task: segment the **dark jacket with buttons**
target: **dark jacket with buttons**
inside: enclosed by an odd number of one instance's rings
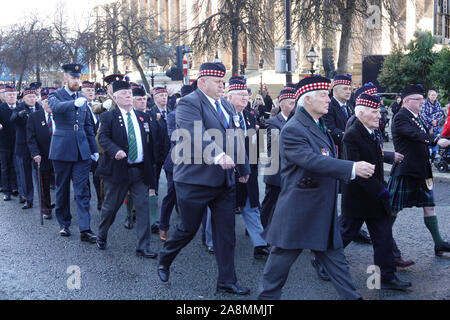
[[[12,111],[6,103],[0,104],[0,124],[4,127],[0,131],[0,151],[5,152],[14,152],[16,133],[16,127],[15,122],[12,122],[11,119]],[[16,106],[17,108],[17,103]]]
[[[342,158],[342,141],[348,119],[352,114],[352,110],[347,105],[348,118],[343,110],[338,101],[334,98],[332,98],[329,107],[328,113],[323,116],[326,125],[328,130],[329,130],[334,142],[338,147],[339,157]]]
[[[27,124],[27,144],[30,151],[31,159],[38,155],[41,156],[40,170],[52,170],[52,163],[48,158],[49,154],[51,139],[52,135],[50,133],[49,128],[47,124],[45,112],[44,110],[39,110],[38,112],[32,113],[29,117]]]
[[[23,102],[17,105],[16,109],[12,112],[11,117],[11,122],[15,123],[16,127],[16,135],[14,153],[18,156],[25,158],[32,159],[28,148],[27,141],[27,131],[26,127],[27,123],[29,117],[32,112],[31,108]],[[35,107],[35,111],[40,110]]]
[[[378,140],[374,140],[362,123],[357,118],[354,123],[344,135],[343,144],[343,155],[344,159],[356,162],[361,161],[365,161],[375,165],[375,171],[372,177],[368,179],[357,177],[346,184],[341,184],[342,194],[342,203],[341,201],[342,214],[349,217],[362,219],[369,218],[378,218],[391,214],[391,208],[388,200],[383,200],[378,197],[379,193],[387,186],[384,180],[383,161],[383,153]]]

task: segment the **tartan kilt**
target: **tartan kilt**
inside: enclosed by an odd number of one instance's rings
[[[391,199],[392,211],[400,211],[404,208],[417,207],[435,207],[433,190],[428,190],[425,183],[425,179],[406,176],[391,176],[388,183],[388,190],[393,195]]]

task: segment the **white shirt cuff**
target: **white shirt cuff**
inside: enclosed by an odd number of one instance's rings
[[[354,180],[356,177],[356,163],[354,163],[353,166],[352,171],[351,180]]]
[[[223,155],[225,155],[225,153],[223,152],[221,153],[214,158],[214,164],[217,165],[219,160],[220,160]]]

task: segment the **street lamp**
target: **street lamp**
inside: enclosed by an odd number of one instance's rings
[[[151,85],[153,89],[154,86],[154,71],[155,71],[157,67],[155,63],[153,57],[151,61],[152,62],[150,62],[148,67],[151,72]]]
[[[259,63],[259,67],[260,83],[260,93],[262,96],[263,90],[263,70],[264,62],[263,58],[260,58]]]
[[[215,63],[220,63],[223,61],[219,58],[217,50],[215,56],[215,57],[213,61]]]
[[[245,63],[244,61],[240,63],[240,73],[241,75],[245,75]]]
[[[312,46],[310,51],[308,52],[306,56],[307,60],[311,63],[311,71],[310,69],[311,75],[314,75],[315,70],[314,69],[314,64],[316,60],[319,56],[318,55],[314,50],[313,46]]]
[[[107,70],[106,66],[103,64],[102,65],[100,68],[100,72],[102,73],[103,77],[103,88],[105,85],[105,80],[104,82],[105,74]]]

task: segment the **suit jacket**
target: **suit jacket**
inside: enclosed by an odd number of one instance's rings
[[[128,143],[128,136],[124,122],[127,119],[123,119],[119,107],[102,114],[100,128],[98,136],[99,143],[104,150],[104,154],[99,163],[95,174],[100,177],[115,184],[120,184],[128,180],[128,157],[118,161],[114,158],[118,151],[122,150],[128,155],[129,148]],[[151,150],[150,123],[149,117],[146,113],[135,110],[141,132],[141,142],[143,147],[144,165],[144,183],[154,190],[156,184],[153,172],[153,165],[150,150]]]
[[[284,118],[280,112],[275,116],[270,118],[267,122],[268,125],[267,130],[267,149],[268,157],[271,157],[272,146],[271,142],[272,134],[271,130],[277,130],[277,137],[284,126],[288,122]],[[280,187],[281,182],[280,169],[279,167],[277,174],[273,175],[264,175],[264,183],[276,186]],[[282,160],[278,159],[280,165],[281,161]]]
[[[333,248],[342,248],[343,245],[337,218],[337,203],[338,179],[346,182],[350,181],[354,162],[337,159],[334,144],[330,135],[322,132],[311,117],[302,108],[298,108],[294,116],[285,125],[280,134],[281,172],[281,191],[273,215],[272,222],[266,230],[265,240],[273,246],[285,249],[308,249],[322,251]]]
[[[31,113],[31,108],[29,107],[24,103],[19,103],[11,115],[11,122],[14,122],[16,126],[16,133],[15,146],[14,153],[18,156],[26,158],[31,158],[27,143],[27,133],[26,127],[28,119]],[[18,114],[22,111],[26,111],[21,115]],[[39,109],[35,109],[35,111],[39,111]]]
[[[409,110],[403,107],[394,117],[391,129],[395,151],[404,155],[404,160],[400,163],[395,163],[392,168],[391,175],[396,176],[409,176],[426,179],[432,177],[432,171],[429,159],[429,155],[428,146],[433,146],[436,144],[435,137],[422,128],[419,122]]]
[[[171,146],[171,142],[168,134],[167,123],[167,118],[165,119],[161,116],[159,120],[157,120],[157,115],[161,113],[156,105],[149,110],[150,117],[155,120],[157,131],[157,139],[155,142],[155,152],[156,150],[155,159],[155,163],[164,163],[169,152]],[[171,111],[167,107],[166,112],[166,118]]]
[[[368,179],[357,177],[349,183],[341,185],[342,191],[342,199],[341,206],[343,215],[354,218],[377,218],[392,214],[389,201],[379,199],[377,196],[386,186],[384,179],[383,160],[383,152],[377,138],[376,142],[361,122],[357,119],[352,127],[345,133],[343,141],[343,155],[344,159],[356,162],[361,161],[365,161],[375,165],[375,171],[372,177]]]
[[[27,124],[27,139],[28,149],[30,150],[31,158],[40,155],[41,157],[41,170],[51,170],[52,164],[48,157],[49,155],[51,140],[52,135],[50,134],[48,126],[46,121],[45,110],[39,110],[38,112],[32,113],[29,117]]]
[[[176,116],[176,121],[178,133],[183,135],[184,144],[189,144],[190,148],[190,154],[183,154],[184,160],[180,163],[175,163],[174,168],[174,181],[189,184],[216,187],[226,185],[231,186],[235,185],[235,179],[234,170],[224,170],[218,165],[214,165],[214,157],[226,151],[231,155],[234,155],[234,161],[237,162],[237,145],[243,146],[244,141],[238,140],[235,144],[234,150],[226,150],[226,129],[220,118],[218,113],[201,90],[199,89],[184,97],[178,102]],[[229,129],[235,129],[233,117],[236,114],[233,106],[225,99],[221,98],[221,104],[230,116]],[[240,176],[244,176],[250,173],[250,170],[246,156],[242,164],[235,165]],[[221,140],[213,140],[211,136],[211,132],[205,132],[210,129],[216,129],[216,132],[221,134]],[[175,150],[178,155],[177,148],[183,146],[183,141],[178,140]],[[194,122],[200,122],[201,126],[197,129]],[[196,130],[196,135],[194,135],[194,127]],[[199,141],[194,141],[193,137]],[[198,137],[199,133],[203,136]],[[205,148],[208,148],[204,154]]]
[[[77,109],[74,104],[75,100],[69,95],[65,88],[63,88],[49,95],[49,105],[52,111],[55,128],[50,147],[50,153],[49,158],[52,160],[73,162],[77,162],[81,154],[81,160],[89,160],[91,155],[98,152],[94,134],[94,125],[91,119],[90,112],[86,103]],[[78,97],[82,96],[79,92]]]
[[[259,196],[258,173],[258,163],[254,164],[250,164],[250,170],[251,170],[248,182],[246,183],[240,183],[238,180],[239,177],[237,172],[236,183],[236,192],[237,200],[236,207],[242,207],[246,205],[247,196],[249,197],[250,203],[251,208],[260,207]],[[250,152],[252,153],[256,152],[257,157],[259,154],[258,149],[258,145],[256,127],[256,118],[248,111],[244,109],[242,113],[243,113],[245,125],[247,130],[247,134],[245,137],[245,147],[246,155],[250,160]],[[249,136],[249,130],[253,129],[256,136]],[[258,156],[255,160],[258,161]]]
[[[0,132],[0,151],[7,152],[14,152],[16,133],[16,127],[15,122],[12,122],[11,119],[12,111],[6,103],[0,104],[0,123],[3,128]],[[16,106],[17,108],[17,103]]]
[[[348,119],[353,113],[351,108],[347,105],[348,118],[342,109],[338,101],[333,97],[329,105],[329,109],[327,114],[323,116],[327,128],[330,132],[336,146],[338,146],[339,153],[341,154],[342,146],[342,141],[344,133]]]

